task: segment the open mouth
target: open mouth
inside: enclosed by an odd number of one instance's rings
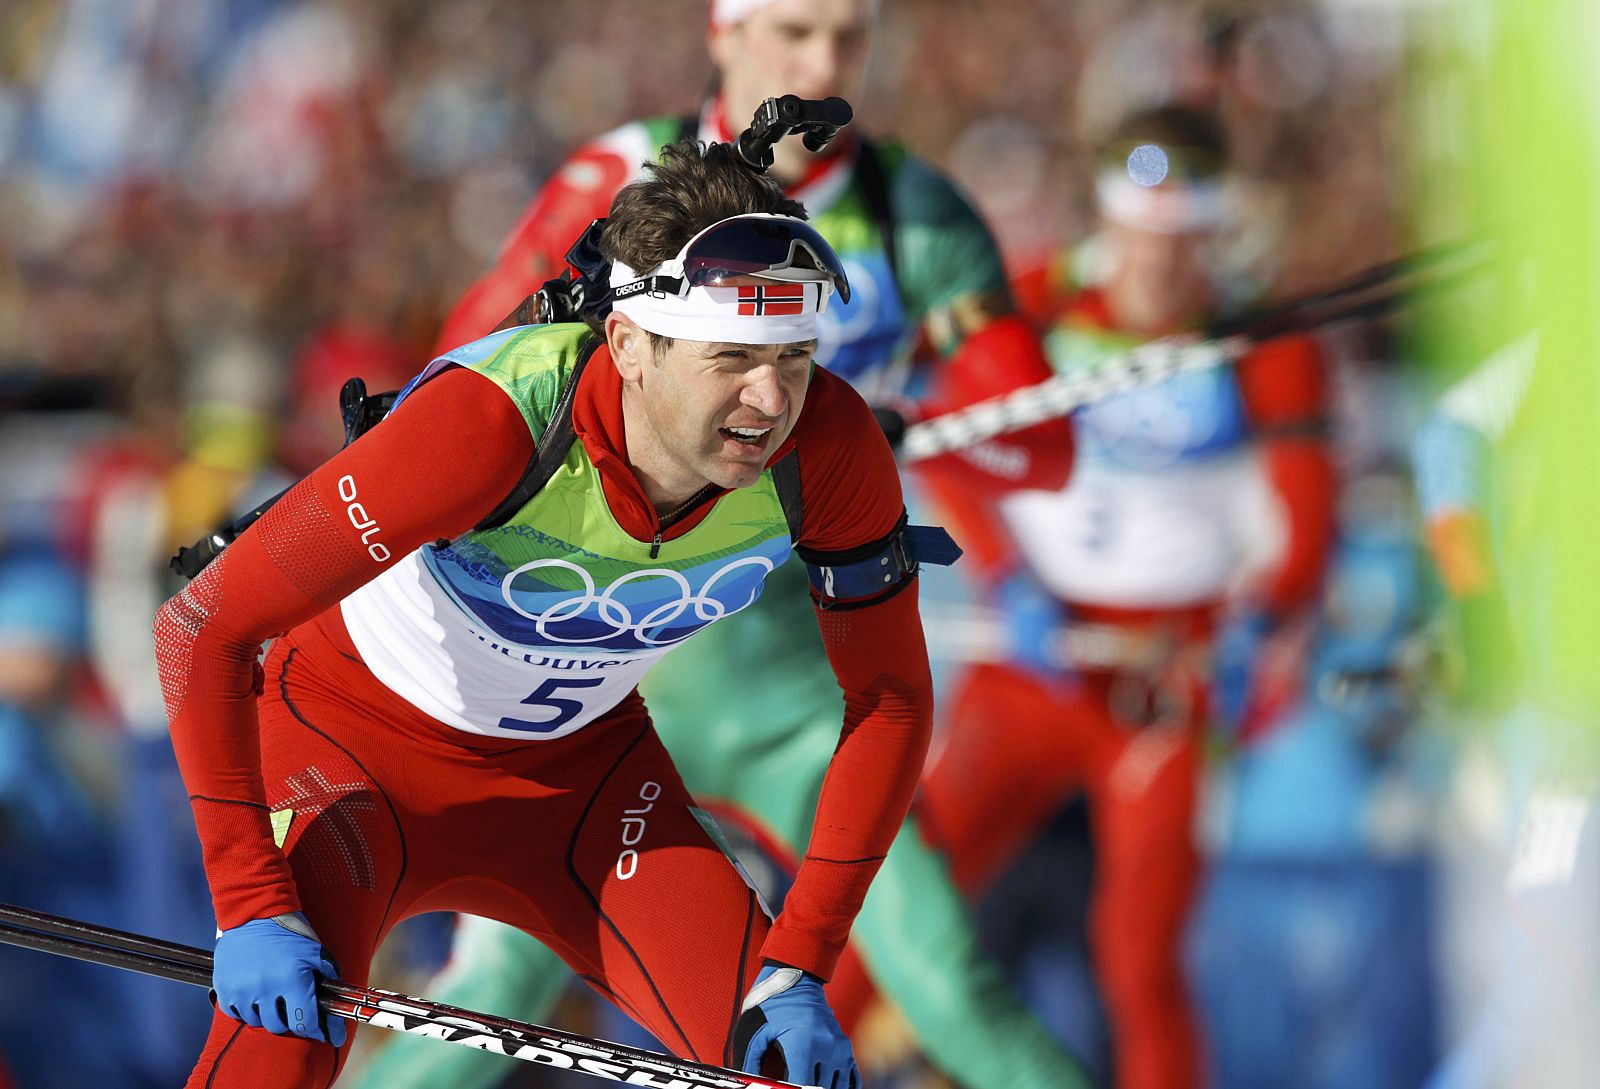
[[[757,449],[764,445],[773,428],[741,428],[727,427],[719,429],[719,433],[725,438],[733,441],[749,449]]]

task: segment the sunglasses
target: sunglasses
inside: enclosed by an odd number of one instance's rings
[[[815,229],[803,221],[792,217],[767,214],[747,214],[719,221],[698,233],[671,259],[663,263],[654,274],[614,288],[612,297],[620,299],[648,291],[682,297],[693,287],[713,286],[742,275],[789,282],[828,282],[846,304],[851,296],[847,277],[837,254]]]

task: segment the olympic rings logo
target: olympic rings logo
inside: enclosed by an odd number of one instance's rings
[[[681,573],[667,569],[643,569],[627,573],[599,592],[590,572],[567,560],[550,558],[533,561],[511,570],[502,581],[502,595],[509,606],[522,617],[535,622],[538,636],[553,643],[573,645],[595,643],[594,637],[564,638],[550,627],[585,616],[591,610],[614,629],[611,637],[628,634],[647,646],[669,646],[686,638],[701,626],[748,607],[758,598],[763,580],[775,567],[774,563],[762,556],[748,556],[734,561],[715,571],[697,591]],[[538,613],[528,611],[517,602],[511,588],[517,576],[545,569],[558,569],[575,573],[582,582],[582,591],[554,603]],[[635,621],[628,603],[615,596],[624,585],[644,579],[664,579],[674,587],[678,596],[655,607]],[[713,587],[739,569],[750,567],[760,568],[760,575],[745,602],[731,606],[712,594]],[[700,624],[675,638],[658,638],[651,633],[681,618],[690,608]]]

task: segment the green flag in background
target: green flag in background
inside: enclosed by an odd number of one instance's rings
[[[1423,351],[1439,368],[1446,405],[1473,396],[1479,402],[1462,410],[1489,418],[1490,450],[1482,480],[1504,622],[1489,633],[1492,654],[1521,662],[1518,696],[1546,710],[1559,753],[1600,755],[1600,229],[1600,86],[1593,52],[1600,39],[1600,5],[1591,0],[1464,0],[1432,10],[1418,71],[1410,160],[1420,168],[1416,229],[1425,241],[1469,235],[1486,238],[1493,256],[1491,273],[1427,308],[1419,332]],[[1501,359],[1499,380],[1482,380],[1495,358]],[[1504,363],[1520,353],[1523,365]]]

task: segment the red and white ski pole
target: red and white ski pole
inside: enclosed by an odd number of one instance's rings
[[[1149,341],[1083,371],[1057,375],[1045,381],[908,426],[897,453],[902,462],[914,462],[980,444],[995,437],[1067,415],[1087,405],[1191,371],[1207,369],[1237,360],[1258,342],[1290,332],[1310,330],[1336,321],[1383,316],[1404,308],[1422,296],[1480,274],[1488,265],[1488,254],[1482,246],[1454,244],[1375,266],[1329,289],[1215,322],[1206,328]]]
[[[379,1028],[409,1033],[521,1060],[651,1089],[799,1089],[790,1083],[673,1057],[568,1032],[464,1010],[404,994],[325,979],[318,986],[319,1006],[325,1013]],[[201,949],[7,905],[0,905],[0,942],[210,988],[213,954]]]

